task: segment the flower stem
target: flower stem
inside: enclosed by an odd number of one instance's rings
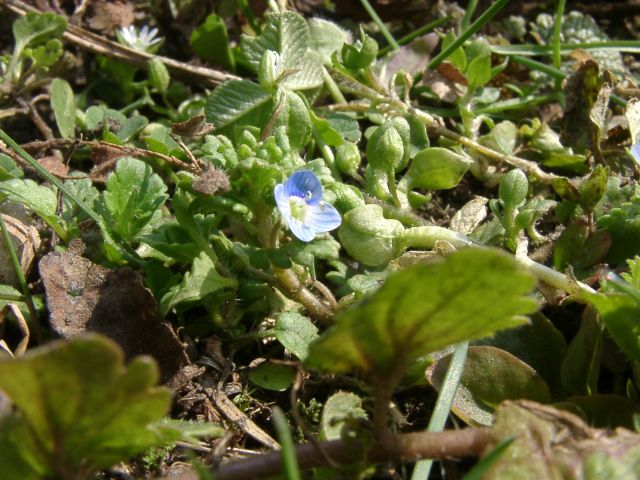
[[[304,306],[312,316],[318,319],[325,325],[333,325],[334,312],[305,287],[295,273],[290,269],[279,269],[274,267],[273,271],[280,287],[282,288],[288,297]]]

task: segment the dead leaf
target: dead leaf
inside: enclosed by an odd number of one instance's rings
[[[45,287],[47,304],[50,314],[50,324],[55,333],[64,338],[73,338],[87,331],[102,333],[117,342],[123,349],[127,358],[142,354],[153,356],[159,364],[163,381],[167,381],[189,362],[183,347],[168,323],[162,322],[157,316],[157,304],[152,294],[143,284],[141,276],[130,268],[126,267],[110,270],[72,252],[61,253],[53,252],[43,257],[39,264],[40,273]]]
[[[432,53],[438,44],[439,40],[438,36],[434,33],[431,33],[417,38],[408,44],[403,46],[398,50],[390,54],[383,65],[382,71],[380,74],[380,79],[383,85],[387,85],[391,80],[395,74],[402,70],[413,76],[423,72],[431,58]]]
[[[177,123],[172,123],[171,127],[172,133],[176,135],[189,137],[194,136],[202,136],[207,134],[214,130],[214,125],[210,123],[205,122],[205,115],[197,115],[183,122]]]
[[[41,242],[38,231],[35,227],[26,224],[10,215],[2,214],[2,218],[6,226],[13,243],[14,247],[19,258],[22,271],[26,275],[29,271]],[[0,283],[7,284],[17,287],[19,286],[18,279],[14,270],[7,250],[4,242],[0,241]]]
[[[127,1],[95,0],[91,4],[92,16],[88,21],[88,25],[93,29],[102,31],[106,33],[110,33],[121,27],[129,27],[134,21],[134,4]]]
[[[61,159],[53,155],[52,155],[39,159],[38,162],[52,174],[58,177],[67,177],[69,170],[68,166],[63,163]]]

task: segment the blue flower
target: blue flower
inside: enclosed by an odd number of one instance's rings
[[[632,157],[633,157],[636,162],[636,163],[640,164],[640,144],[636,143],[635,143],[630,149]]]
[[[322,201],[323,191],[320,182],[312,171],[302,170],[291,175],[284,184],[277,184],[274,190],[274,194],[277,206],[283,220],[294,235],[299,239],[305,242],[312,241],[318,233],[328,232],[338,227],[341,222],[340,213],[331,205]]]

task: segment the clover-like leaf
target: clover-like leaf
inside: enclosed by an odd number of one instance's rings
[[[284,69],[293,71],[282,81],[282,85],[292,90],[303,90],[318,87],[324,82],[320,57],[311,51],[311,37],[310,30],[304,18],[295,12],[287,11],[277,14],[272,14],[267,17],[267,21],[260,36],[256,37],[243,36],[241,43],[241,48],[250,65],[257,71],[263,56],[268,50],[278,53]]]
[[[306,363],[309,367],[336,372],[358,370],[368,375],[385,376],[419,357],[457,342],[483,337],[501,329],[514,327],[527,321],[522,315],[536,310],[536,302],[527,294],[534,285],[533,279],[521,270],[512,258],[498,251],[467,249],[455,253],[445,259],[428,264],[416,266],[391,276],[380,290],[355,307],[339,316],[335,325],[312,344]]]
[[[214,124],[218,130],[222,129],[242,119],[244,123],[248,123],[260,125],[267,118],[272,102],[272,96],[255,83],[245,80],[231,80],[218,87],[207,99],[205,106],[205,112],[207,121]]]
[[[104,205],[106,209],[104,213],[111,226],[112,230],[127,240],[133,239],[147,224],[156,212],[164,203],[167,197],[166,191],[167,187],[159,176],[153,172],[150,166],[139,160],[125,156],[119,160],[115,170],[107,180],[107,188],[104,194]]]

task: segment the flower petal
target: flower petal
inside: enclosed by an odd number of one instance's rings
[[[308,215],[305,223],[317,233],[322,233],[330,231],[338,227],[341,223],[341,217],[338,211],[332,205],[325,202],[322,202],[317,205],[309,207]]]
[[[636,163],[640,164],[640,144],[637,143],[632,146],[630,150],[633,157],[636,162]]]
[[[292,174],[285,183],[284,190],[287,196],[296,196],[301,198],[305,198],[306,202],[310,205],[316,205],[322,200],[323,192],[321,183],[313,172],[306,170],[302,170]],[[306,198],[310,193],[310,198]]]
[[[274,196],[276,201],[277,207],[285,224],[289,226],[291,219],[290,203],[287,196],[284,191],[285,188],[283,184],[278,184],[274,189]]]
[[[288,225],[293,235],[302,241],[306,242],[310,242],[315,238],[316,232],[307,222],[303,223],[298,220],[291,218]]]

